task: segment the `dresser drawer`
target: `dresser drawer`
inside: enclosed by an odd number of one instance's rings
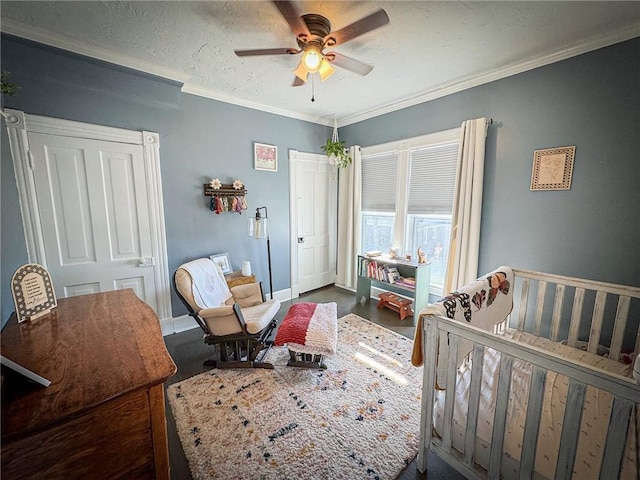
[[[77,418],[53,425],[43,431],[2,445],[2,479],[40,478],[53,479],[88,479],[145,478],[153,478],[154,464],[150,406],[148,390],[141,389],[111,400],[82,414]]]

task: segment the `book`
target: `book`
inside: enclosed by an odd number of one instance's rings
[[[396,283],[397,280],[400,276],[398,271],[397,268],[393,267],[388,267],[387,270],[387,279],[388,283],[392,284]]]
[[[416,286],[415,279],[411,278],[407,278],[399,277],[400,278],[396,279],[395,284],[411,290],[415,290]]]
[[[48,387],[51,383],[51,381],[20,365],[5,357],[0,355],[0,361],[1,365],[19,374],[25,378],[43,386]]]

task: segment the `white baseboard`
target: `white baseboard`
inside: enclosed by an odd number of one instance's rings
[[[286,289],[274,292],[274,298],[278,299],[280,302],[284,302],[288,301],[292,299],[292,291],[290,287]]]
[[[342,289],[355,293],[356,293],[356,289],[351,287],[348,287],[344,285],[338,284],[336,282],[335,286]]]
[[[160,320],[160,324],[163,336],[169,335],[169,334],[173,333],[173,326],[174,320],[173,318],[169,318],[167,319],[162,319]]]
[[[183,315],[181,316],[168,319],[161,321],[162,333],[164,337],[171,334],[183,332],[195,328],[199,328],[198,324],[197,324],[193,318],[188,315]]]

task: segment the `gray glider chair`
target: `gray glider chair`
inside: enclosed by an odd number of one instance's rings
[[[280,303],[276,298],[266,301],[260,282],[236,286],[229,289],[221,269],[217,264],[208,258],[200,258],[181,265],[176,271],[173,278],[175,291],[195,320],[205,333],[204,338],[205,343],[213,345],[216,351],[216,358],[204,362],[205,365],[220,368],[273,368],[273,364],[262,362],[269,346],[267,339],[278,324],[274,318],[280,307]]]

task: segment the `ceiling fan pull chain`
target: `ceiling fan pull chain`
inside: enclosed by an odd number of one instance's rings
[[[315,102],[315,92],[314,94],[315,88],[314,90],[315,84],[314,80],[314,76],[312,73],[311,77],[312,93],[311,102]]]

